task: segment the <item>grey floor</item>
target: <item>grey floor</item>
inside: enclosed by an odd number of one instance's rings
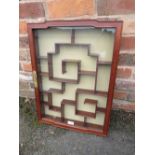
[[[105,137],[99,137],[94,135],[88,134],[84,134],[67,130],[62,129],[46,125],[38,125],[36,121],[33,117],[33,113],[32,115],[27,117],[27,114],[21,113],[20,114],[20,120],[19,125],[20,123],[19,138],[20,136],[19,143],[20,155],[134,155],[135,149],[135,137],[134,132],[132,129],[131,131],[129,127],[125,127],[129,125],[125,125],[123,126],[120,124],[118,122],[116,126],[120,126],[116,128],[115,127],[115,122],[110,123],[113,125],[110,128],[109,136]],[[114,121],[116,121],[115,118]]]

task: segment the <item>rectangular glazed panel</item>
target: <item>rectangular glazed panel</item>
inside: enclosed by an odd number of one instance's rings
[[[115,77],[116,77],[116,69],[118,58],[120,43],[120,39],[122,27],[122,22],[107,22],[91,20],[84,21],[57,21],[34,24],[28,24],[29,41],[30,47],[33,71],[37,71],[39,87],[35,86],[37,113],[40,122],[56,125],[56,126],[68,128],[89,133],[94,133],[100,135],[107,135],[110,118],[109,120],[112,101]]]
[[[62,79],[66,79],[77,80],[79,76],[79,81],[75,84],[65,83],[65,91],[62,93],[53,92],[51,100],[52,105],[58,107],[62,108],[61,105],[63,100],[76,100],[76,95],[77,89],[85,89],[94,91],[95,87],[95,77],[96,79],[96,91],[108,91],[110,76],[110,65],[98,65],[98,69],[96,73],[97,61],[112,61],[113,50],[114,38],[114,29],[107,31],[106,29],[84,28],[73,28],[75,29],[70,28],[66,29],[60,28],[50,28],[46,30],[39,30],[37,31],[39,55],[41,57],[48,57],[48,53],[53,53],[52,60],[53,76]],[[98,96],[93,94],[84,94],[80,93],[77,98],[77,107],[70,105],[66,104],[64,107],[64,118],[69,120],[70,119],[73,121],[80,121],[84,123],[84,116],[86,123],[91,123],[97,125],[104,125],[104,120],[105,114],[101,112],[96,112],[96,107],[106,108],[107,101],[105,97]],[[62,83],[51,79],[50,81],[48,77],[42,77],[42,89],[47,91],[51,88],[54,88],[60,90]],[[45,114],[60,118],[62,116],[61,111],[57,112],[45,106]],[[48,72],[48,61],[40,61],[40,68],[41,72]],[[78,75],[80,70],[85,71],[89,71],[94,72],[94,76],[85,75]],[[97,105],[93,104],[85,103],[86,98],[96,100]],[[90,112],[96,118],[93,118],[82,113],[81,112]],[[71,44],[71,39],[73,29],[74,31],[74,44]],[[59,44],[59,50],[57,55],[56,53],[56,45],[54,44]],[[90,55],[89,55],[87,46],[80,46],[81,45],[90,45]],[[65,73],[63,73],[62,68],[65,64]],[[44,96],[44,100],[48,103],[48,98]],[[95,56],[90,56],[91,54],[95,54]],[[79,46],[74,46],[75,43]],[[63,60],[66,63],[62,64]],[[79,113],[75,111],[81,111]],[[80,62],[80,69],[79,67]]]
[[[91,44],[91,53],[93,53],[99,55],[99,60],[107,61],[111,61],[112,59],[113,52],[114,38],[114,30],[116,29],[111,29],[111,32],[105,31],[107,29],[90,29],[86,30],[85,29],[81,30],[77,30],[76,33],[75,42],[78,43],[86,43]]]

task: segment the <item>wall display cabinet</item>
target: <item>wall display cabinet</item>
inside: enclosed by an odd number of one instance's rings
[[[110,119],[110,115],[112,104],[116,73],[120,44],[122,25],[122,21],[109,21],[83,20],[78,20],[76,21],[56,21],[41,23],[29,23],[28,26],[29,42],[31,55],[36,101],[36,108],[39,122],[53,125],[58,127],[70,129],[87,133],[92,133],[104,136],[108,134],[108,131]]]

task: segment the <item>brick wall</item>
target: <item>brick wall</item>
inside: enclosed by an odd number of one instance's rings
[[[129,111],[134,111],[134,101],[135,96],[134,95],[135,81],[134,79],[135,71],[134,67],[135,63],[134,54],[135,56],[135,31],[134,27],[135,23],[134,8],[134,0],[21,0],[19,3],[19,14],[20,12],[19,19],[19,64],[20,76],[19,74],[20,82],[19,80],[20,86],[20,96],[25,97],[34,98],[34,93],[32,77],[32,72],[31,74],[32,69],[30,55],[30,51],[28,43],[27,23],[32,22],[36,23],[39,22],[49,21],[61,19],[83,19],[87,18],[92,19],[115,20],[123,20],[123,29],[121,47],[119,59],[119,63],[117,71],[117,78],[116,82],[114,98],[113,103],[113,109],[123,109]]]

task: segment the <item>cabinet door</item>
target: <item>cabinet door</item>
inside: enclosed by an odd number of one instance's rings
[[[36,76],[35,82],[37,83],[35,88],[36,96],[36,105],[39,121],[43,123],[46,123],[58,126],[88,133],[94,133],[98,135],[107,135],[109,124],[110,116],[116,72],[119,51],[122,22],[111,22],[91,21],[69,21],[51,22],[40,24],[28,24],[29,35],[29,39],[32,63],[34,77]]]

